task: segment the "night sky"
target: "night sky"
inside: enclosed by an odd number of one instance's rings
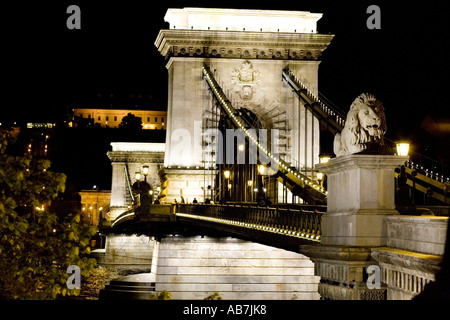
[[[319,71],[319,90],[332,101],[346,111],[356,96],[364,92],[372,92],[383,102],[386,110],[388,129],[387,137],[396,138],[400,137],[413,138],[421,133],[417,130],[427,115],[435,119],[450,119],[447,79],[449,72],[448,56],[449,6],[443,1],[372,1],[219,1],[133,1],[60,1],[52,3],[40,1],[29,4],[19,3],[2,6],[2,49],[3,53],[2,76],[4,80],[0,118],[0,122],[9,120],[24,121],[55,121],[70,105],[89,105],[98,102],[98,93],[126,101],[130,94],[141,95],[150,105],[164,109],[167,103],[167,73],[164,59],[153,45],[159,30],[169,26],[162,20],[167,8],[206,7],[253,9],[296,10],[324,13],[318,24],[318,33],[335,34],[334,39],[322,56]],[[66,25],[66,7],[75,3],[81,7],[81,30],[67,30]],[[381,7],[381,30],[369,30],[366,26],[367,8],[372,3]]]

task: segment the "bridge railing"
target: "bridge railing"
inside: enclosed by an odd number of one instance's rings
[[[278,208],[262,207],[243,205],[213,205],[191,204],[178,204],[176,212],[177,217],[201,220],[222,224],[231,225],[238,227],[254,229],[274,233],[282,234],[293,237],[319,242],[321,237],[321,218],[324,212],[323,206],[318,206],[317,209],[311,210],[311,205],[308,210],[300,208],[293,209],[289,208]]]

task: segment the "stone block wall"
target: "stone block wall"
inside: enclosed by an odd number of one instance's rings
[[[160,244],[156,281],[156,291],[166,290],[172,293],[174,299],[202,299],[217,291],[224,299],[247,300],[257,299],[272,300],[315,300],[320,298],[318,291],[319,277],[314,276],[314,265],[311,260],[304,255],[251,242],[231,238],[187,237],[189,238],[176,237],[172,238],[163,238]]]
[[[108,235],[106,239],[105,252],[100,262],[101,264],[130,265],[139,265],[151,267],[154,246],[156,241],[152,237],[132,235]]]

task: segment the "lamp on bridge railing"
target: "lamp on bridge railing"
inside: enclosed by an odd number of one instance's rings
[[[230,177],[230,171],[229,170],[225,170],[224,173],[224,175],[225,179],[229,179]]]
[[[407,156],[409,152],[409,148],[410,146],[409,142],[401,141],[403,142],[398,142],[396,143],[397,153],[398,156]]]
[[[318,181],[320,186],[323,187],[324,174],[322,172],[318,172],[316,175],[316,177]]]

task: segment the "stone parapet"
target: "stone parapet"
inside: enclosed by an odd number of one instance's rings
[[[435,255],[444,255],[446,236],[448,224],[448,217],[425,216],[412,216],[398,215],[384,218],[387,228],[387,246],[389,247]]]

